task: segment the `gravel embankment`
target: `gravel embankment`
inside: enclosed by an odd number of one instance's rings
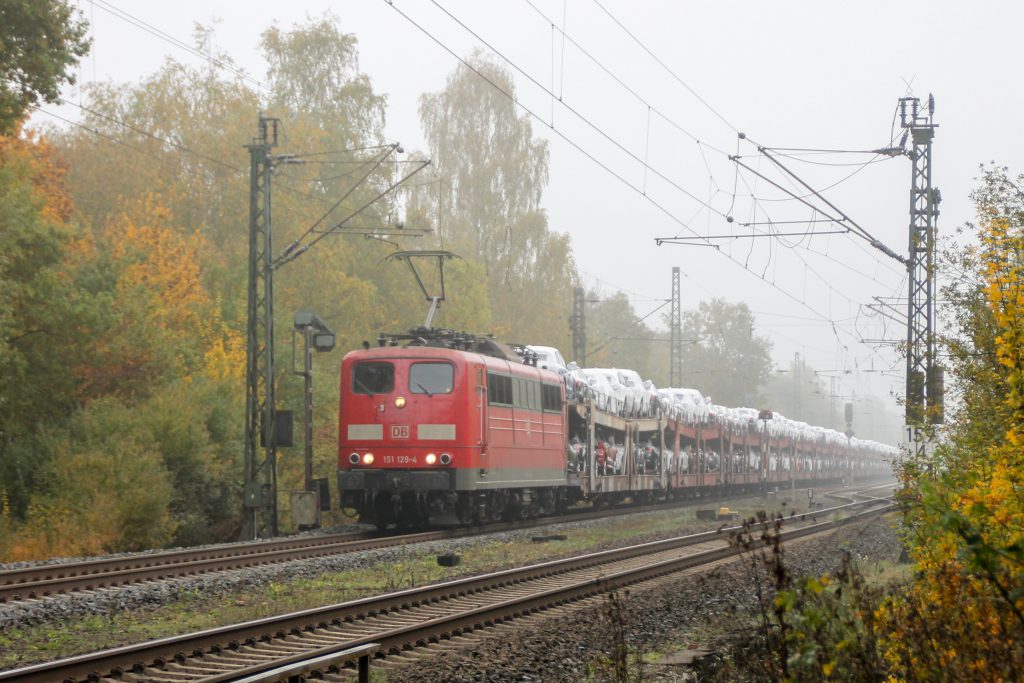
[[[328,573],[365,569],[379,563],[404,562],[415,556],[449,553],[469,554],[474,547],[497,542],[527,541],[535,535],[565,533],[605,522],[598,520],[551,525],[543,528],[492,533],[460,539],[416,544],[198,575],[79,593],[51,596],[41,599],[0,605],[0,629],[36,625],[90,615],[104,615],[116,612],[152,608],[181,598],[198,594],[213,598],[255,589],[273,582],[280,582],[303,578],[312,578]],[[679,526],[678,534],[709,530],[708,524],[693,523]],[[653,537],[637,536],[616,545],[626,545],[654,539]],[[638,528],[642,528],[643,514],[634,515]]]
[[[735,623],[752,615],[757,599],[749,558],[719,567],[646,590],[634,590],[620,597],[621,617],[611,618],[609,602],[531,624],[528,629],[503,629],[496,638],[481,632],[466,649],[441,653],[410,666],[389,669],[387,683],[411,683],[425,680],[500,683],[517,681],[572,682],[582,680],[616,680],[602,671],[602,659],[612,651],[617,629],[613,622],[623,623],[622,632],[631,652],[673,651],[703,638],[709,626]],[[894,531],[885,523],[875,522],[839,530],[832,540],[809,540],[785,549],[786,564],[794,575],[818,575],[834,570],[840,562],[842,547],[856,559],[895,561],[902,547]],[[694,680],[685,668],[644,664],[643,681],[683,681]],[[637,673],[637,662],[630,660],[631,681]]]
[[[0,563],[0,572],[9,570],[75,563],[93,560],[101,560],[138,557],[181,550],[193,551],[203,549],[228,547],[247,543],[240,541],[182,547],[156,548],[139,551],[113,553],[100,556],[59,557],[42,560],[22,561],[7,563]],[[369,525],[352,524],[307,531],[286,537],[290,539],[311,536],[316,536],[349,533],[367,532],[375,530],[375,526]]]

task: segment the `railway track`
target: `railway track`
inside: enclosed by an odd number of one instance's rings
[[[598,519],[613,515],[658,511],[694,504],[693,500],[680,502],[579,512],[559,518],[544,518],[514,523],[492,525],[482,528],[441,530],[399,535],[383,535],[378,533],[340,534],[223,545],[199,549],[187,549],[116,558],[101,558],[79,562],[43,565],[0,571],[0,604],[79,592],[107,589],[150,581],[159,581],[202,574],[424,542],[451,539],[479,533],[529,528],[559,522]],[[714,499],[708,498],[700,501],[707,503]]]
[[[612,550],[392,593],[77,657],[0,673],[0,681],[145,681],[168,682],[201,681],[209,683],[259,676],[284,665],[305,662],[363,646],[379,646],[378,656],[394,655],[548,609],[587,599],[620,588],[725,559],[742,551],[729,542],[728,530],[719,530]],[[880,513],[892,507],[886,500],[872,500],[816,511],[815,517],[834,517],[831,521],[819,522],[798,517],[785,520],[784,542],[833,530],[839,526]],[[351,671],[321,670],[323,680],[351,680]]]
[[[397,544],[433,540],[437,532],[397,537],[384,537],[372,534],[344,534],[228,545],[199,549],[172,551],[118,558],[102,558],[80,562],[44,565],[0,571],[0,603],[74,592],[99,589],[198,574],[384,547]]]
[[[825,495],[836,500],[842,500],[851,503],[861,501],[866,501],[876,499],[886,499],[891,495],[893,490],[899,488],[899,483],[893,481],[867,486],[858,486],[848,490],[845,489],[837,491],[826,492]]]

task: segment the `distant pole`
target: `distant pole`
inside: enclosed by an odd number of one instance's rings
[[[680,387],[682,383],[682,349],[681,316],[680,273],[680,267],[672,267],[672,292],[670,322],[670,364],[669,383],[671,387]]]
[[[311,326],[305,326],[302,330],[304,342],[304,362],[302,374],[304,379],[304,491],[313,491],[313,355],[312,335],[315,329]]]
[[[836,403],[837,393],[836,391],[837,377],[833,376],[830,376],[830,422],[829,424],[830,428],[835,429],[837,419],[836,414]]]
[[[799,352],[795,352],[794,357],[793,382],[793,401],[794,419],[798,420],[802,419],[802,404],[800,387],[801,379],[801,364]]]
[[[572,313],[570,319],[570,324],[572,336],[572,359],[581,367],[586,367],[586,340],[585,289],[577,286],[573,291],[573,298]]]
[[[332,350],[335,345],[335,335],[319,316],[308,310],[299,310],[294,317],[294,329],[302,334],[304,343],[303,354],[303,369],[295,374],[303,375],[304,381],[304,491],[314,491],[313,476],[313,352],[324,352]]]

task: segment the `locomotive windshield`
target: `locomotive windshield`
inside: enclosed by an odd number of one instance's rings
[[[380,394],[391,393],[394,388],[395,371],[393,364],[386,362],[361,362],[355,364],[353,368],[353,392],[359,394]]]
[[[453,387],[454,369],[451,364],[443,362],[419,362],[411,364],[409,375],[409,390],[413,393],[417,393],[430,395],[451,393]]]

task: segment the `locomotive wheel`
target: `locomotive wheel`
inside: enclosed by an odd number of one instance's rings
[[[564,515],[566,511],[567,507],[566,497],[561,489],[556,492],[555,513],[558,515]]]
[[[503,521],[508,522],[516,522],[526,519],[525,510],[518,492],[514,492],[507,497],[502,517]]]
[[[411,492],[406,492],[401,497],[399,504],[400,508],[397,512],[397,523],[400,529],[415,529],[429,525],[429,513],[424,495]]]
[[[460,525],[465,526],[470,526],[478,522],[475,513],[473,500],[466,494],[460,491],[455,507],[455,515]]]
[[[377,495],[374,501],[375,515],[375,524],[378,530],[385,531],[394,518],[392,501],[390,500],[390,496],[384,495]]]

